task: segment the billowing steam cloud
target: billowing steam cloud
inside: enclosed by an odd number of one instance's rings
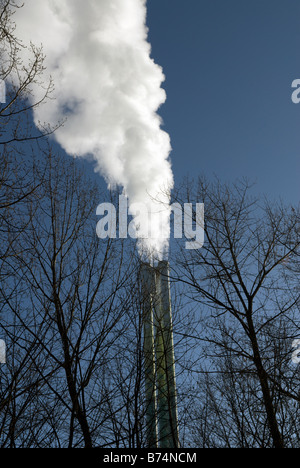
[[[151,216],[152,237],[140,242],[140,247],[145,247],[159,256],[168,247],[169,229],[169,191],[174,183],[169,158],[171,148],[168,134],[161,129],[161,123],[157,110],[167,97],[161,87],[164,77],[162,70],[150,57],[151,50],[147,39],[146,16],[146,0],[25,0],[25,4],[14,17],[17,26],[16,34],[26,45],[31,41],[38,46],[42,44],[46,60],[47,74],[52,76],[55,87],[55,100],[51,100],[36,109],[34,116],[35,122],[54,124],[67,117],[65,125],[56,131],[55,137],[61,146],[70,154],[81,156],[93,154],[98,168],[109,184],[122,186],[129,199],[129,205],[140,203],[146,205]],[[137,222],[143,231],[148,224],[147,213],[140,213]],[[38,87],[34,92],[38,96],[41,91]]]

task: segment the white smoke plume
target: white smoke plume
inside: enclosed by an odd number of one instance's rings
[[[140,241],[139,246],[153,252],[158,258],[167,250],[170,225],[169,192],[173,185],[173,178],[169,157],[171,148],[169,135],[161,129],[161,120],[157,113],[167,96],[161,86],[164,80],[162,69],[152,59],[146,24],[146,0],[25,0],[24,6],[17,11],[14,17],[16,24],[16,34],[26,46],[31,42],[37,46],[42,44],[46,60],[45,80],[51,74],[55,87],[54,98],[34,110],[34,121],[54,125],[67,116],[66,124],[55,132],[55,137],[66,152],[75,156],[93,155],[98,169],[111,186],[122,186],[129,199],[129,205],[140,203],[146,205],[151,215],[152,238]],[[141,213],[137,222],[143,231],[148,221],[147,216]],[[40,89],[33,90],[35,98],[39,96]]]

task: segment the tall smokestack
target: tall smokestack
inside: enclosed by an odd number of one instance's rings
[[[142,265],[141,273],[143,296],[144,347],[145,387],[147,442],[149,448],[179,448],[179,440],[176,389],[175,364],[173,337],[173,331],[169,276],[169,262],[161,261],[156,269],[147,264]]]
[[[155,276],[154,271],[149,264],[143,264],[141,268],[142,293],[143,315],[144,339],[144,359],[145,381],[145,396],[146,418],[146,432],[147,448],[157,448],[158,444],[157,437],[157,415],[156,392],[156,376],[155,355],[153,317],[153,300],[155,293]]]
[[[179,443],[176,387],[175,362],[173,336],[173,329],[171,303],[169,275],[169,263],[166,261],[161,261],[158,265],[156,277],[156,297],[154,323],[156,330],[156,365],[158,396],[159,443],[161,448],[179,448]]]

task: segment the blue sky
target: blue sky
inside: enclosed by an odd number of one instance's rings
[[[292,81],[300,77],[299,47],[300,43],[300,5],[298,0],[148,0],[148,14],[149,40],[152,46],[152,58],[163,67],[166,78],[164,85],[167,95],[166,104],[159,110],[164,122],[164,128],[171,136],[173,150],[171,155],[176,184],[186,175],[195,176],[201,173],[210,178],[215,174],[225,181],[231,181],[238,177],[246,176],[257,183],[256,190],[271,197],[282,197],[285,201],[294,203],[299,201],[300,149],[300,106],[292,103]]]

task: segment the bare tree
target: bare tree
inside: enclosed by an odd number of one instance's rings
[[[207,390],[210,403],[214,405],[214,416],[218,422],[219,433],[214,435],[214,443],[228,445],[232,442],[231,422],[238,413],[239,435],[236,444],[246,446],[254,440],[256,444],[282,448],[291,442],[291,427],[284,424],[292,399],[298,403],[299,374],[291,368],[291,346],[293,339],[299,337],[297,316],[299,312],[299,286],[296,272],[299,268],[299,212],[296,208],[279,204],[262,203],[251,197],[249,184],[245,181],[237,183],[233,186],[223,185],[218,181],[213,185],[200,178],[197,185],[187,184],[184,201],[205,203],[205,245],[201,250],[187,251],[181,250],[173,277],[186,285],[188,295],[198,306],[198,317],[202,327],[195,330],[193,338],[206,345],[202,350],[205,356],[203,367],[196,369],[201,373],[220,372],[220,364],[216,364],[216,358],[222,362],[223,381],[214,380]],[[242,386],[250,395],[254,394],[246,410],[236,409],[240,399],[236,397]],[[259,411],[259,432],[254,439],[249,433],[258,421],[255,411]],[[221,421],[225,430],[221,436]],[[184,199],[181,192],[179,200]]]
[[[0,225],[1,237],[0,257],[3,261],[10,254],[9,249],[11,244],[24,227],[20,225],[19,210],[27,197],[31,196],[37,188],[34,184],[32,178],[33,159],[41,151],[37,143],[40,139],[53,132],[57,127],[51,129],[46,124],[37,129],[33,122],[32,111],[50,97],[53,86],[51,79],[48,84],[44,82],[44,58],[42,50],[31,44],[29,48],[22,44],[15,33],[14,14],[23,5],[13,0],[0,0],[0,89],[1,93],[0,112]],[[33,100],[33,87],[39,90],[40,99]]]
[[[41,122],[39,130],[32,122],[32,111],[50,97],[53,87],[53,83],[51,79],[45,84],[44,69],[45,71],[43,49],[32,44],[29,47],[21,42],[15,33],[14,14],[16,10],[24,6],[14,0],[0,0],[0,83],[4,93],[5,98],[0,107],[0,146],[10,145],[9,149],[18,143],[36,140],[52,133],[58,127],[52,128],[46,123]],[[34,88],[39,90],[39,98],[35,97],[33,90]]]
[[[1,283],[1,327],[7,338],[8,362],[1,380],[1,446],[45,447],[49,446],[74,447],[88,447],[114,444],[114,434],[109,426],[112,419],[110,412],[111,402],[117,395],[108,392],[110,371],[119,354],[119,341],[124,333],[124,315],[128,307],[122,293],[131,271],[125,261],[122,242],[108,241],[104,243],[97,238],[95,209],[101,200],[96,186],[85,179],[74,162],[68,162],[51,154],[46,159],[46,168],[40,164],[34,171],[34,180],[39,189],[35,193],[35,198],[27,200],[28,224],[13,247],[13,253],[6,265],[11,274]]]

